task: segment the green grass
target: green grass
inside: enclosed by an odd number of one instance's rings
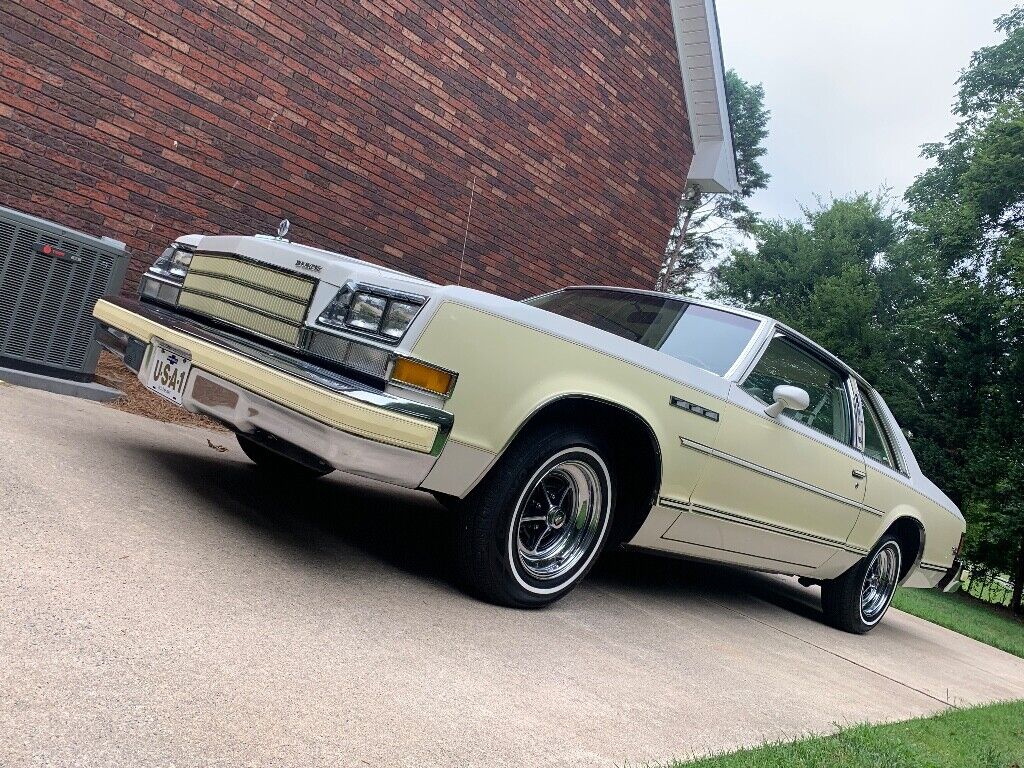
[[[934,717],[878,726],[857,726],[830,736],[783,744],[771,744],[758,748],[706,758],[690,763],[672,763],[677,768],[685,765],[689,768],[1007,768],[1024,766],[1024,702],[1013,702],[950,712]]]
[[[924,589],[899,589],[894,597],[892,606],[1015,655],[1024,658],[1024,621],[1017,619],[1006,609],[991,605],[961,593],[944,594],[936,590]]]

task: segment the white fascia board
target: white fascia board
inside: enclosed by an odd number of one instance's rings
[[[705,193],[730,193],[738,191],[737,172],[725,86],[725,72],[714,0],[670,0],[684,90],[684,95],[694,152],[686,183],[686,187],[699,187]]]

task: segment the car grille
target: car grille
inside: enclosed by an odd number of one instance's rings
[[[316,280],[284,271],[231,255],[196,253],[193,258],[179,297],[178,306],[267,338],[293,346],[300,346],[305,318],[316,287]]]
[[[364,372],[378,378],[385,378],[392,355],[390,351],[318,331],[311,334],[308,346],[309,352],[322,359]]]

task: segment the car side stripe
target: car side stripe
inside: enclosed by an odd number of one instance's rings
[[[684,437],[679,437],[682,446],[733,464],[810,492],[866,512],[879,516],[884,516],[884,512],[857,501],[850,499],[784,474]]]
[[[688,504],[679,500],[663,497],[659,500],[662,506],[720,519],[782,535],[828,546],[861,555],[867,554],[868,550],[857,547],[844,541],[796,530],[761,520],[757,520],[731,512],[715,509],[694,503]]]

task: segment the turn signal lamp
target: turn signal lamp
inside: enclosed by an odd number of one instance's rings
[[[455,381],[456,374],[418,361],[399,357],[395,361],[390,378],[392,382],[400,383],[446,397],[450,393]]]

